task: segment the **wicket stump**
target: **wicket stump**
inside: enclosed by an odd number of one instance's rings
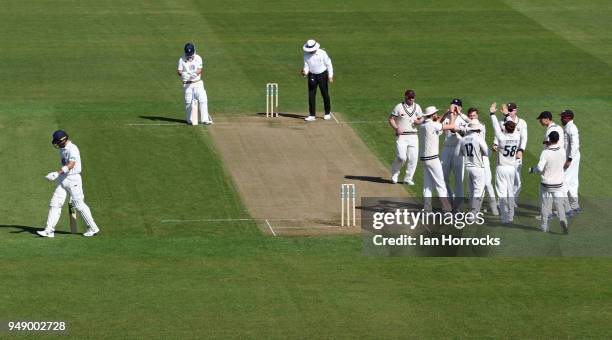
[[[356,210],[355,206],[356,198],[356,193],[355,184],[342,184],[341,191],[341,226],[344,227],[356,226]]]
[[[279,117],[278,104],[279,106],[278,99],[278,93],[279,95],[278,87],[278,83],[266,83],[266,117]]]

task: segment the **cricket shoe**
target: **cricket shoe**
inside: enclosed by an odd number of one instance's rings
[[[391,177],[391,181],[393,184],[397,184],[398,183],[398,179],[399,175],[392,175]]]
[[[309,116],[303,119],[306,121],[315,121],[316,119],[316,117],[314,116]]]
[[[203,121],[202,124],[205,125],[212,125],[213,123],[213,121],[211,120],[209,121]]]
[[[323,120],[330,120],[331,118],[331,114],[325,114],[323,118],[325,119]]]
[[[548,230],[548,226],[540,226],[539,229],[541,231],[547,233],[549,229]]]
[[[567,212],[566,215],[568,217],[574,217],[578,215],[582,210],[583,209],[578,208],[576,209],[574,209]]]
[[[561,220],[560,222],[561,228],[562,226],[563,232],[564,234],[568,234],[569,233],[568,228],[567,221]]]
[[[88,230],[82,235],[86,237],[91,237],[96,235],[98,234],[100,230],[98,229],[94,229],[88,228]]]
[[[54,232],[52,231],[47,231],[46,229],[44,230],[38,231],[36,232],[39,236],[44,237],[50,238],[54,238]]]
[[[415,184],[412,180],[408,179],[404,179],[404,183],[411,186],[414,186]]]

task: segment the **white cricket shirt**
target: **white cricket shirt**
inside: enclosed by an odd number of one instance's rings
[[[186,81],[196,82],[201,80],[201,75],[196,74],[198,70],[203,68],[203,63],[202,59],[198,54],[194,54],[193,58],[189,61],[185,55],[181,56],[178,62],[178,71],[182,73],[187,71],[190,77]]]
[[[74,161],[75,163],[74,167],[68,171],[68,175],[80,174],[82,169],[81,166],[81,162],[80,153],[78,147],[69,140],[64,147],[59,150],[61,161],[62,166],[67,165],[69,161]]]
[[[314,74],[318,74],[322,73],[327,70],[329,77],[333,77],[333,68],[331,60],[328,55],[327,52],[322,49],[318,49],[315,53],[311,53],[305,52],[304,55],[304,69],[303,67],[304,74],[312,73]]]
[[[419,126],[418,135],[419,133],[419,156],[421,161],[425,161],[434,159],[438,159],[439,149],[439,137],[442,131],[443,127],[441,123],[433,121],[429,118]]]
[[[460,144],[461,153],[464,157],[466,167],[475,167],[484,168],[485,165],[483,157],[488,155],[487,146],[485,141],[479,133],[471,133],[461,139]]]
[[[548,147],[542,151],[538,164],[534,170],[537,173],[541,173],[541,185],[546,189],[553,191],[562,189],[564,180],[564,171],[563,167],[565,162],[565,151],[556,144]]]
[[[579,132],[577,127],[572,120],[567,123],[564,128],[565,134],[565,146],[566,154],[567,158],[575,158],[580,155],[579,146]]]
[[[498,147],[497,152],[497,164],[500,166],[510,166],[514,167],[516,162],[516,154],[520,147],[520,133],[516,130],[511,134],[503,132],[497,119],[495,115],[491,113],[491,119],[497,142]]]
[[[445,139],[443,143],[444,147],[453,147],[457,146],[461,138],[461,136],[457,132],[449,131],[445,131]],[[462,131],[467,127],[468,123],[463,117],[463,115],[458,115],[455,120],[455,130]],[[442,124],[450,124],[450,118],[446,117]]]
[[[422,115],[422,111],[420,105],[416,103],[412,103],[414,104],[410,106],[403,102],[396,105],[390,115],[393,116],[396,123],[398,127],[402,132],[406,132],[408,134],[416,134],[417,130],[414,125],[414,121]]]

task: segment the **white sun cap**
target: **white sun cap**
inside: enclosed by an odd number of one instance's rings
[[[303,48],[304,52],[313,52],[319,49],[320,46],[318,42],[317,43],[314,39],[310,39],[304,44]]]
[[[426,108],[424,113],[423,116],[430,116],[437,112],[439,110],[434,106],[430,106]]]

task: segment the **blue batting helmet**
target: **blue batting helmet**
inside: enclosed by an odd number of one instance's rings
[[[52,138],[52,144],[57,147],[61,147],[60,148],[64,147],[69,137],[67,133],[62,130],[58,130],[53,133]]]
[[[194,55],[195,51],[195,47],[192,42],[189,42],[185,45],[184,49],[185,55],[189,57]]]

